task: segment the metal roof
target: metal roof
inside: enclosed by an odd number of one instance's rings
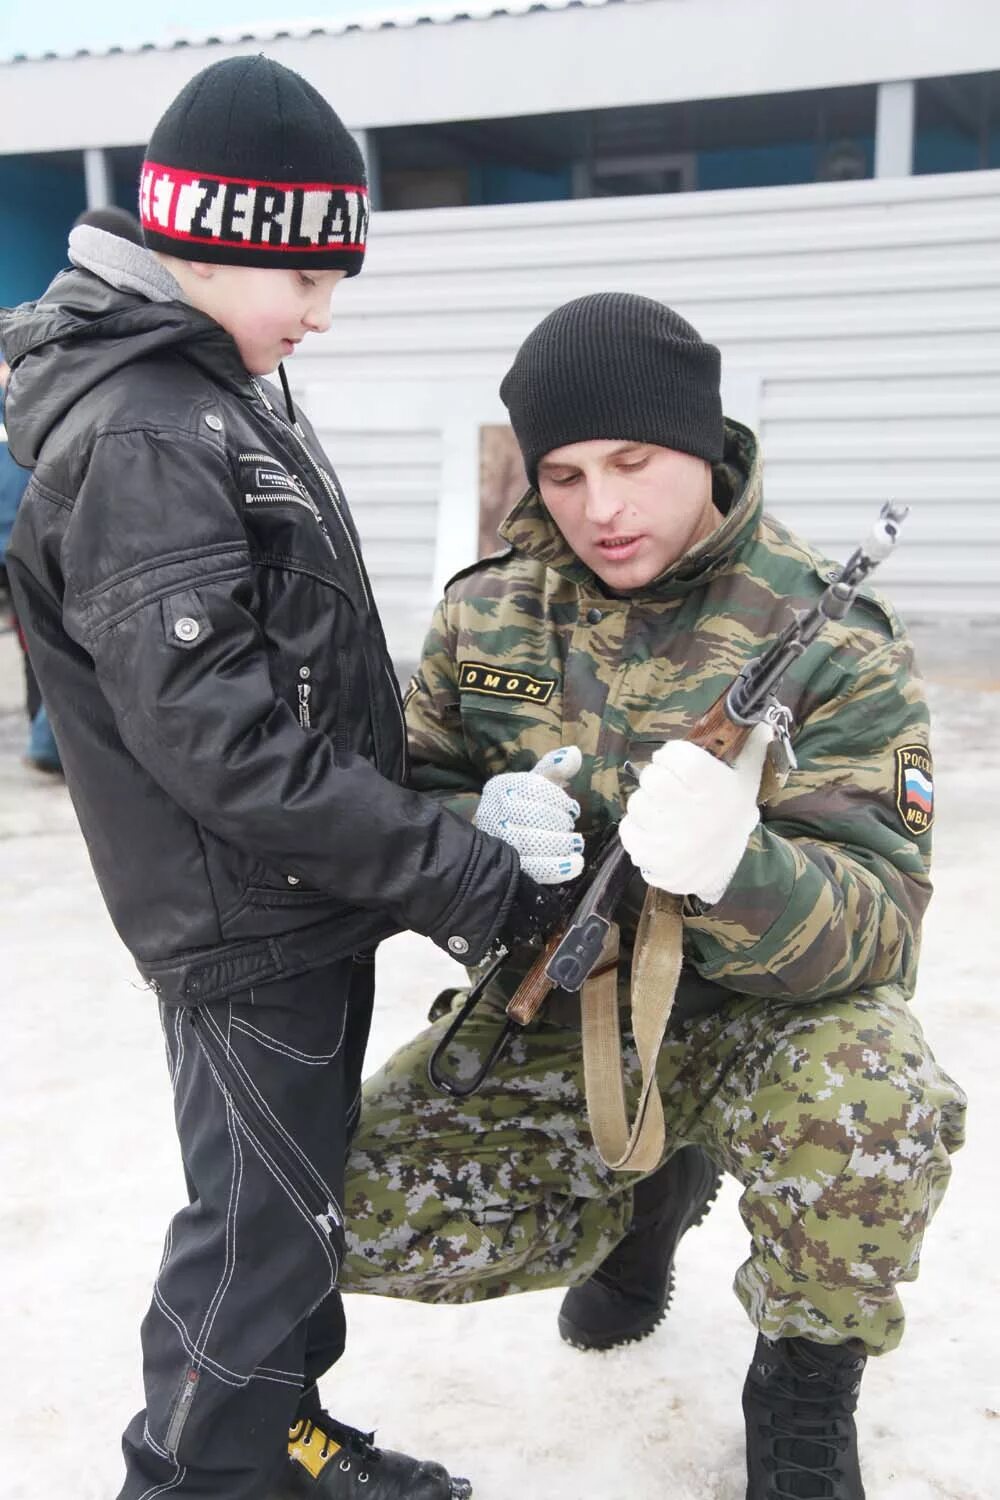
[[[222,45],[230,46],[287,39],[303,40],[316,36],[336,36],[351,32],[406,29],[432,25],[447,25],[457,22],[586,8],[599,8],[612,4],[641,4],[644,0],[510,0],[501,6],[493,0],[472,0],[460,5],[455,0],[426,3],[419,0],[414,8],[388,7],[383,10],[355,11],[334,20],[329,17],[308,17],[297,20],[261,21],[198,32],[164,33],[157,39],[126,45],[109,42],[63,52],[50,50],[34,53],[17,52],[0,58],[0,62],[23,62],[161,51]]]

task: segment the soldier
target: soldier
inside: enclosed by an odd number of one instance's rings
[[[510,841],[535,881],[560,882],[579,872],[582,851],[627,807],[620,838],[638,867],[620,922],[626,952],[646,883],[683,898],[684,961],[675,1009],[658,1064],[670,1157],[634,1188],[598,1157],[585,1118],[578,1000],[557,993],[473,1097],[457,1102],[429,1085],[426,1064],[447,1023],[442,1017],[369,1080],[345,1189],[350,1222],[343,1287],[427,1301],[464,1301],[571,1283],[559,1316],[562,1337],[585,1348],[607,1348],[650,1331],[666,1307],[676,1241],[712,1197],[715,1161],[738,1179],[752,1248],[735,1288],[758,1334],[744,1390],[749,1500],[815,1496],[862,1500],[853,1411],[866,1358],[893,1349],[904,1331],[897,1283],[916,1277],[924,1227],[942,1197],[962,1130],[965,1097],[935,1062],[910,1007],[928,879],[932,794],[927,709],[908,640],[891,606],[868,590],[797,662],[781,692],[795,718],[797,768],[761,809],[757,797],[769,732],[754,731],[733,769],[679,738],[797,609],[812,605],[831,577],[830,563],[762,510],[761,461],[753,433],[721,415],[718,351],[672,310],[642,298],[609,292],[559,307],[528,336],[501,388],[532,486],[500,529],[509,550],[466,569],[447,586],[406,701],[415,785]],[[471,1076],[531,955],[511,964],[450,1048],[449,1065]],[[624,1061],[633,1088],[639,1071],[630,1037]],[[628,766],[645,766],[631,798]]]

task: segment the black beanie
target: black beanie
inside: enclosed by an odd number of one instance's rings
[[[203,70],[186,84],[153,130],[141,175],[140,214],[146,247],[188,260],[262,267],[342,269],[352,276],[361,270],[370,211],[363,160],[356,142],[325,99],[303,77],[262,55],[226,59]]]
[[[663,304],[638,295],[610,292],[585,296],[555,309],[526,337],[500,387],[531,485],[537,486],[537,464],[549,452],[572,443],[600,439],[650,443],[688,453],[715,464],[723,455],[723,419],[720,394],[720,354],[688,322]]]

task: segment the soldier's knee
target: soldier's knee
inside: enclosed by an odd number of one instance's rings
[[[927,1193],[927,1171],[939,1178],[951,1091],[917,1033],[875,1008],[857,1013],[832,1007],[808,1027],[782,1039],[772,1055],[770,1069],[748,1101],[753,1122],[743,1141],[749,1167],[762,1164],[765,1177],[791,1184],[788,1190],[803,1201],[830,1193],[833,1183],[839,1183],[841,1207],[863,1217],[879,1214],[890,1196],[898,1207]]]

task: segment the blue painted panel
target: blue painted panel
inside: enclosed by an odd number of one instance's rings
[[[914,174],[921,175],[978,170],[981,165],[979,139],[955,129],[939,128],[922,130],[917,133],[914,150]],[[993,131],[990,137],[987,166],[992,167],[1000,166],[1000,129]]]
[[[771,146],[701,152],[697,154],[696,186],[698,190],[775,186],[813,182],[817,180],[822,160],[828,149],[811,142],[790,142]],[[851,137],[865,153],[866,176],[873,175],[874,139]]]
[[[473,169],[470,175],[470,196],[474,202],[486,204],[565,200],[573,196],[570,167],[556,172],[533,171],[517,167],[489,164]]]
[[[66,265],[66,242],[73,220],[85,206],[85,187],[82,166],[76,171],[39,164],[36,159],[0,156],[0,305],[12,305],[41,295],[57,271]]]

